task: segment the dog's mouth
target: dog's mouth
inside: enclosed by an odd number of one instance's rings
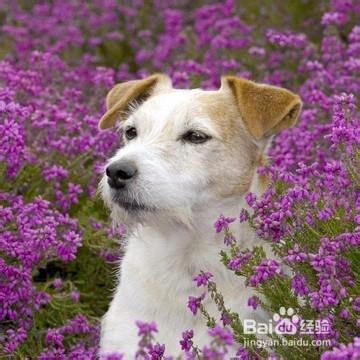
[[[126,198],[123,196],[119,195],[119,193],[115,192],[113,192],[112,197],[112,201],[119,206],[130,212],[134,212],[147,211],[145,212],[151,211],[155,211],[155,208],[140,202],[136,200]]]

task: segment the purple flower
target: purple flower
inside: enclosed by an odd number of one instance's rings
[[[52,344],[60,346],[62,346],[64,338],[64,337],[60,332],[59,330],[55,329],[49,329],[47,332],[45,340],[47,344]]]
[[[352,307],[354,311],[359,312],[360,312],[360,296],[358,297],[356,297],[352,304]]]
[[[204,299],[205,297],[205,293],[198,297],[190,296],[189,296],[188,300],[188,304],[187,305],[190,310],[193,314],[194,315],[196,315],[198,310],[200,307],[201,303]]]
[[[224,239],[224,243],[227,247],[228,246],[232,245],[236,243],[236,240],[234,236],[228,231],[225,234]]]
[[[281,274],[281,271],[279,263],[275,260],[267,259],[263,259],[259,265],[254,267],[254,273],[255,274],[250,277],[249,281],[252,286],[257,286],[272,278],[277,274]]]
[[[149,353],[150,357],[151,360],[161,360],[163,357],[165,350],[165,345],[161,345],[158,343],[156,344],[151,346],[148,353]]]
[[[306,279],[303,275],[297,274],[293,277],[291,284],[291,286],[294,291],[296,295],[303,296],[309,294],[310,291],[307,285]]]
[[[257,309],[259,302],[259,300],[257,296],[253,296],[248,299],[248,306],[250,306],[255,310]]]
[[[244,252],[246,253],[241,253],[232,258],[229,262],[228,267],[230,269],[234,271],[241,271],[242,266],[248,264],[252,256],[252,253],[250,252]]]
[[[338,12],[328,12],[323,15],[321,22],[324,25],[333,25],[331,24],[338,25],[344,25],[344,23],[346,23],[348,19],[346,15],[346,14]]]
[[[345,319],[349,318],[350,314],[349,310],[345,308],[346,309],[342,309],[339,314],[341,318]]]
[[[306,35],[304,34],[293,34],[289,32],[282,33],[271,29],[269,29],[266,34],[267,37],[270,43],[283,47],[304,48],[307,42]]]
[[[328,360],[349,359],[356,359],[360,357],[360,338],[356,337],[355,336],[354,341],[354,342],[346,345],[342,344],[341,343],[339,347],[334,348],[333,350],[325,351],[321,356],[321,360]]]
[[[136,321],[136,325],[138,328],[138,336],[145,336],[154,332],[156,332],[158,331],[155,322],[153,322],[147,323],[149,322]]]
[[[193,343],[192,339],[194,335],[194,334],[193,330],[187,330],[182,333],[182,340],[180,340],[181,349],[187,352],[188,352],[191,350]]]
[[[224,345],[233,345],[234,343],[234,339],[232,334],[230,330],[224,327],[224,328],[218,325],[214,325],[216,326],[208,331],[208,332],[210,336],[217,339],[217,341],[221,341]]]
[[[222,213],[216,222],[215,222],[214,226],[216,230],[216,233],[220,233],[222,231],[228,231],[229,229],[229,224],[230,224],[236,220],[236,218],[229,217],[225,217]]]
[[[199,275],[198,275],[193,279],[196,283],[197,287],[206,286],[207,286],[210,278],[214,276],[209,272],[205,272],[201,271]]]
[[[245,199],[248,205],[251,207],[255,204],[256,200],[257,200],[256,195],[250,192],[251,193],[248,193],[245,197]]]
[[[60,289],[63,283],[61,278],[57,278],[53,280],[53,285],[55,289]]]
[[[249,214],[247,210],[246,209],[242,209],[240,213],[239,218],[240,222],[244,222],[248,220],[249,218]]]
[[[227,313],[225,312],[223,312],[220,319],[224,327],[231,324],[231,319]]]
[[[71,299],[75,302],[78,302],[80,299],[80,292],[78,291],[72,291],[70,295]]]
[[[308,255],[304,252],[301,251],[298,244],[295,244],[293,249],[289,249],[288,251],[288,255],[283,258],[290,262],[304,262],[308,257]]]
[[[44,167],[43,172],[44,179],[47,181],[56,180],[62,180],[68,177],[69,176],[69,172],[64,167],[57,165],[51,165],[53,166],[48,166]]]
[[[237,355],[240,359],[241,360],[247,360],[251,359],[251,355],[250,355],[248,350],[245,348],[241,346],[242,347],[239,347],[236,353],[236,357]]]

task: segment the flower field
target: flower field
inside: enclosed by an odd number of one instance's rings
[[[193,280],[204,290],[204,296],[188,298],[189,317],[201,311],[212,341],[202,349],[193,342],[193,329],[185,329],[178,342],[185,359],[228,359],[228,346],[238,345],[238,359],[360,359],[360,115],[358,104],[360,89],[360,4],[358,0],[235,1],[163,0],[57,0],[49,1],[1,0],[0,13],[0,358],[19,359],[97,359],[100,321],[110,301],[115,279],[114,270],[122,255],[121,240],[127,235],[125,226],[113,228],[97,189],[104,163],[120,145],[119,132],[98,130],[98,122],[105,109],[105,95],[115,83],[163,72],[170,75],[176,88],[201,87],[207,89],[219,88],[221,74],[233,74],[261,82],[287,87],[301,96],[304,105],[299,124],[276,137],[269,150],[270,162],[258,171],[271,177],[271,185],[261,199],[250,193],[245,196],[251,212],[244,210],[239,214],[222,214],[214,225],[214,232],[223,233],[227,250],[218,255],[220,261],[260,294],[248,300],[250,307],[277,313],[280,306],[297,310],[297,319],[312,319],[314,331],[292,335],[293,345],[277,345],[278,335],[271,335],[275,345],[269,350],[256,345],[255,335],[244,335],[244,327],[236,313],[226,307],[226,299],[218,291],[211,273],[204,271]],[[292,272],[291,276],[282,272],[280,261],[267,259],[262,248],[242,249],[231,232],[232,223],[248,222]],[[156,324],[138,321],[139,341],[138,359],[171,359],[165,347],[156,341]],[[202,302],[210,296],[219,308],[219,318],[211,318]],[[316,341],[316,345],[301,346],[296,340]],[[326,331],[316,331],[315,324],[327,324]],[[121,354],[111,354],[107,359],[121,359]]]

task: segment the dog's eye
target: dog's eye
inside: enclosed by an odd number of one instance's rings
[[[135,127],[128,127],[125,131],[125,136],[127,140],[129,140],[133,139],[137,136],[137,132]]]
[[[182,140],[192,143],[197,144],[203,143],[212,138],[208,135],[202,132],[194,130],[191,130],[187,132],[182,136]]]

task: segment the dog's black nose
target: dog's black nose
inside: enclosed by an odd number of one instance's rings
[[[108,177],[108,182],[111,187],[119,189],[125,187],[126,183],[133,178],[137,172],[137,168],[133,162],[123,160],[121,161],[117,161],[109,165],[106,169],[106,174]]]

